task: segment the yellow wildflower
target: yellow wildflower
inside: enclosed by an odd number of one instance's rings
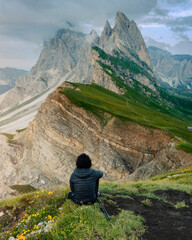
[[[38,225],[34,225],[34,229],[38,229],[40,227]]]

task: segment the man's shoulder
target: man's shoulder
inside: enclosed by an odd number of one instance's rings
[[[75,176],[74,172],[73,172],[70,177],[70,179],[76,178],[75,177]]]
[[[92,174],[93,174],[97,177],[101,178],[103,176],[103,172],[93,169],[92,170]]]

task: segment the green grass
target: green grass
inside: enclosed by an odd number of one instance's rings
[[[192,113],[192,108],[191,110],[192,102],[190,98],[180,97],[174,94],[169,93],[169,92],[157,85],[156,80],[151,74],[151,70],[146,64],[142,63],[141,66],[136,63],[128,58],[124,53],[119,50],[114,52],[115,56],[110,55],[105,53],[103,50],[98,47],[93,47],[93,49],[99,53],[100,60],[97,61],[102,67],[104,72],[108,74],[118,87],[126,89],[129,93],[130,87],[123,81],[127,78],[127,74],[122,71],[126,69],[135,75],[128,79],[132,79],[132,86],[131,88],[137,91],[137,95],[142,95],[143,101],[147,106],[149,102],[144,100],[146,100],[146,94],[150,95],[150,99],[153,101],[149,101],[153,106],[159,109],[159,104],[161,105],[171,113],[174,115],[186,118],[191,119]],[[134,76],[139,74],[146,77],[147,77],[154,87],[155,87],[156,91],[153,90],[134,79]],[[110,62],[110,66],[106,64],[106,60]],[[137,59],[141,63],[138,59],[138,55],[135,59]],[[119,73],[122,73],[120,78]]]
[[[8,200],[0,201],[0,207],[13,206],[13,208],[8,214],[7,218],[10,222],[0,222],[1,232],[0,239],[8,239],[12,236],[18,239],[56,239],[54,240],[64,239],[125,239],[129,236],[129,239],[138,239],[145,231],[144,220],[141,216],[137,216],[132,212],[122,210],[118,216],[114,217],[112,215],[110,223],[106,220],[104,214],[100,211],[100,207],[98,203],[90,206],[79,206],[68,200],[66,200],[69,188],[62,188],[44,191],[40,191],[27,194]],[[10,225],[11,220],[10,217],[13,214],[15,209],[20,209],[22,213],[19,219]],[[45,228],[49,229],[46,233]]]
[[[156,181],[162,182],[166,181],[164,182],[176,183],[182,185],[188,185],[192,186],[192,167],[187,167],[185,168],[174,170],[167,172],[163,173],[152,178],[150,179],[153,181],[158,182]]]
[[[144,204],[144,205],[149,207],[153,205],[152,204],[150,200],[151,199],[146,199],[141,202]]]
[[[113,239],[127,239],[129,236],[129,239],[138,239],[145,231],[143,218],[139,216],[135,216],[132,212],[122,210],[120,214],[116,217],[112,217],[111,221],[107,222],[103,214],[100,210],[98,203],[93,206],[78,206],[74,204],[69,201],[66,201],[59,219],[58,218],[57,226],[53,229],[51,234],[50,239],[78,239],[104,239],[108,240]]]
[[[21,196],[6,200],[0,200],[0,208],[7,206],[13,207],[8,212],[6,220],[0,220],[0,229],[1,227],[0,239],[8,240],[10,236],[14,237],[21,240],[29,239],[33,240],[37,239],[41,240],[80,239],[84,240],[101,239],[141,239],[142,234],[146,231],[145,221],[141,216],[137,215],[130,211],[126,211],[118,208],[120,211],[117,216],[111,216],[111,222],[106,221],[104,214],[100,210],[99,204],[84,206],[77,205],[67,199],[68,187],[60,187],[57,188],[34,192],[25,194]],[[192,185],[188,182],[180,184],[180,180],[170,181],[169,178],[162,178],[162,174],[151,179],[137,182],[123,182],[119,183],[113,182],[101,182],[99,191],[102,193],[101,199],[111,206],[118,207],[118,202],[113,200],[114,192],[117,197],[123,197],[131,199],[134,195],[146,197],[142,202],[142,203],[150,208],[152,205],[152,198],[153,198],[166,202],[163,198],[159,197],[154,194],[154,190],[167,190],[169,189],[183,191],[192,195]],[[181,173],[186,176],[190,173],[191,168],[182,169],[164,173],[164,176],[169,176],[170,174]],[[183,200],[177,204],[167,203],[176,208],[188,207]],[[20,210],[19,218],[13,221],[14,212]]]
[[[74,89],[68,88],[64,88],[60,91],[65,94],[74,104],[87,110],[98,116],[102,124],[107,122],[110,118],[108,116],[107,120],[105,113],[109,113],[111,117],[114,116],[122,120],[122,124],[129,121],[134,122],[147,127],[150,127],[151,129],[156,128],[169,132],[173,137],[176,136],[181,139],[178,148],[185,150],[188,152],[192,152],[192,133],[185,128],[189,125],[192,125],[192,122],[178,118],[168,111],[162,107],[157,108],[155,103],[151,100],[146,97],[144,98],[137,92],[133,89],[130,88],[126,95],[119,95],[102,87],[95,84],[86,85],[78,83],[70,83],[78,89],[78,92]],[[148,105],[144,104],[148,100]]]
[[[181,208],[188,207],[185,203],[184,201],[180,202],[177,202],[177,204],[175,204],[175,208],[177,209]]]
[[[34,232],[47,225],[53,225],[59,213],[59,208],[62,206],[66,199],[69,188],[65,188],[57,188],[48,190],[44,190],[36,192],[28,193],[18,197],[7,200],[0,201],[0,208],[7,206],[11,206],[14,208],[7,214],[7,218],[0,222],[0,229],[4,229],[4,233],[0,235],[0,239],[9,239],[10,236],[14,237],[18,239],[25,239],[26,235],[32,232],[36,235],[38,235]],[[20,217],[16,222],[14,219],[14,211],[20,212]],[[40,227],[37,225],[42,221],[44,225]],[[13,215],[13,219],[9,219],[11,215]],[[13,222],[10,226],[10,224],[13,220]],[[38,238],[37,239],[41,239],[41,237]],[[32,239],[36,239],[36,238],[32,238]]]
[[[15,131],[19,133],[24,131],[28,128],[22,128],[24,129],[19,129]]]

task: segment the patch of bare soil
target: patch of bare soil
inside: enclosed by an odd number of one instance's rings
[[[163,190],[159,190],[154,192],[155,195],[159,197],[163,197],[167,202],[157,199],[144,197],[144,196],[129,195],[119,196],[114,194],[108,197],[104,200],[104,204],[109,215],[118,215],[119,209],[129,210],[135,212],[136,215],[141,215],[145,220],[145,224],[147,228],[146,232],[142,237],[142,239],[147,240],[192,240],[192,195],[190,195],[181,191],[171,190],[161,191]],[[186,207],[183,207],[176,209],[174,205],[178,203],[185,203]],[[110,199],[114,201],[118,204],[115,205],[108,201]]]
[[[13,206],[6,206],[2,208],[0,208],[1,215],[0,218],[0,232],[6,231],[18,221],[24,213],[24,209],[17,207],[14,209]]]

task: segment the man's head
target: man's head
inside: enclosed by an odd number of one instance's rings
[[[87,156],[84,152],[83,154],[79,155],[77,158],[76,164],[77,168],[90,168],[91,166],[91,160],[88,155]]]

